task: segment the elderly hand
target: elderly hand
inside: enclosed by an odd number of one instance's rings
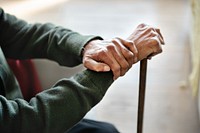
[[[83,63],[86,68],[99,72],[112,71],[114,76],[113,78],[114,80],[118,78],[120,76],[122,76],[131,68],[132,64],[133,64],[145,58],[150,58],[162,52],[162,49],[161,44],[164,44],[164,41],[159,29],[143,24],[140,24],[135,30],[126,40],[119,38],[112,39],[111,41],[99,40],[95,40],[91,41],[86,45],[84,50],[83,53]]]
[[[138,61],[139,61],[145,58],[151,59],[154,56],[162,52],[162,48],[161,45],[164,44],[164,40],[162,35],[159,29],[155,28],[145,24],[140,24],[135,30],[128,38],[128,40],[130,40],[134,42],[138,51]]]
[[[113,79],[115,80],[116,79],[120,76],[123,76],[131,67],[138,59],[137,58],[137,50],[133,42],[132,41],[124,40],[119,38],[115,38],[110,41],[98,40],[94,40],[90,42],[86,45],[84,50],[83,53],[83,63],[86,68],[96,71],[100,72],[101,71],[103,72],[112,70],[112,71],[114,75]]]

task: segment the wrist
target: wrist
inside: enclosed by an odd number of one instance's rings
[[[82,58],[83,57],[86,51],[92,48],[93,46],[101,41],[100,39],[95,39],[91,40],[85,44],[82,48],[81,53]]]

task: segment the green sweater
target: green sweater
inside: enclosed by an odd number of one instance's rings
[[[7,14],[0,8],[0,82],[0,133],[62,133],[69,129],[83,118],[85,114],[101,100],[109,87],[113,83],[112,76],[113,76],[111,72],[103,73],[99,73],[88,70],[83,71],[75,75],[68,79],[64,78],[59,81],[51,88],[38,94],[28,102],[23,99],[18,83],[6,62],[6,58],[20,59],[43,58],[53,60],[64,66],[75,66],[81,64],[81,58],[80,54],[82,48],[89,40],[100,37],[92,36],[84,36],[63,27],[57,27],[51,24],[29,24],[22,20],[18,19],[14,16]]]

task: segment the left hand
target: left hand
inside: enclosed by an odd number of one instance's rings
[[[86,45],[84,50],[83,53],[83,63],[86,68],[99,72],[103,72],[112,70],[114,77],[113,79],[115,80],[116,79],[120,76],[122,76],[131,68],[132,64],[136,63],[139,60],[137,59],[138,53],[136,47],[132,41],[120,39],[121,38],[115,38],[110,41],[100,40],[94,40],[90,42]]]

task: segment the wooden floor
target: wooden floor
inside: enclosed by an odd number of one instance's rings
[[[34,14],[26,15],[23,17],[31,22],[50,22],[67,27],[84,34],[93,34],[100,35],[105,38],[121,37],[126,38],[139,23],[146,23],[160,28],[165,40],[166,44],[163,48],[163,53],[148,62],[147,89],[144,122],[144,133],[200,133],[197,105],[197,99],[192,96],[192,91],[188,84],[188,78],[190,70],[190,44],[191,18],[190,3],[186,0],[113,0],[70,0],[54,7]],[[113,123],[123,133],[136,133],[137,114],[138,90],[139,64],[136,64],[125,76],[119,79],[112,85],[102,101],[88,115],[88,117]],[[63,73],[63,69],[66,70],[65,68],[60,68],[53,64],[58,69],[57,73]],[[43,67],[46,65],[40,62]],[[58,79],[48,79],[53,81]],[[46,72],[46,75],[51,72]],[[60,75],[57,78],[64,76]],[[42,72],[44,76],[43,68]]]

